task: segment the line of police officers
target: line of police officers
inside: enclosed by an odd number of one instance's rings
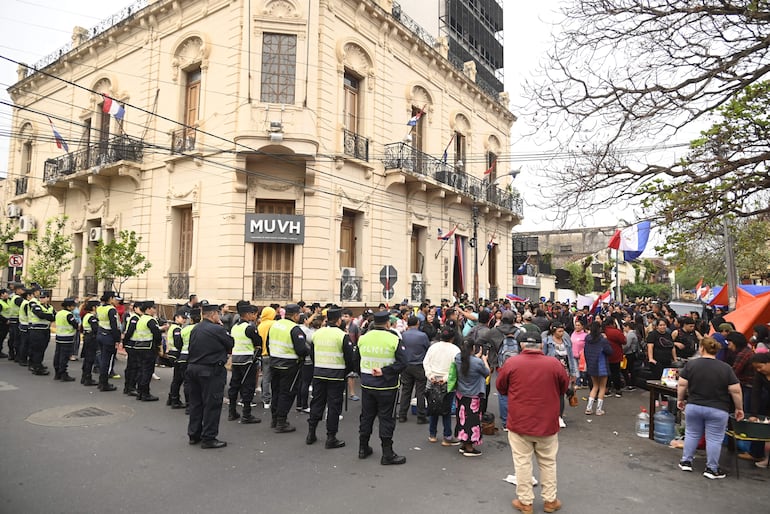
[[[185,408],[179,395],[183,385],[189,413],[188,434],[190,444],[201,444],[201,448],[222,448],[227,443],[217,439],[227,376],[225,364],[232,355],[228,420],[249,424],[261,422],[251,411],[263,345],[267,347],[272,375],[271,427],[275,433],[290,433],[297,429],[286,420],[298,391],[301,366],[307,354],[313,358],[313,393],[305,442],[309,445],[317,441],[316,431],[326,409],[326,449],[342,448],[346,444],[337,438],[347,375],[351,371],[358,371],[361,377],[362,403],[359,431],[359,459],[365,459],[374,452],[369,445],[375,419],[379,418],[379,432],[382,448],[381,465],[402,464],[407,460],[392,450],[400,372],[406,367],[405,350],[396,332],[390,330],[388,311],[375,313],[373,327],[360,337],[356,347],[340,327],[342,310],[338,308],[327,309],[325,326],[316,331],[310,343],[298,323],[301,309],[296,303],[285,306],[286,316],[272,323],[265,343],[256,331],[257,308],[246,301],[237,302],[240,319],[228,333],[220,319],[221,306],[203,301],[189,313],[177,312],[168,327],[166,357],[174,362],[174,372],[167,403],[173,409]],[[158,397],[150,395],[150,384],[157,356],[162,349],[162,330],[156,318],[156,306],[153,301],[135,302],[134,311],[126,321],[125,335],[121,338],[121,326],[116,307],[117,299],[114,292],[105,292],[99,302],[87,301],[82,322],[83,338],[81,385],[96,385],[91,374],[98,351],[100,355],[98,389],[105,392],[117,389],[108,381],[111,363],[121,339],[127,354],[124,393],[143,401],[157,401]],[[38,288],[27,289],[16,283],[12,297],[0,291],[0,313],[8,320],[10,357],[40,376],[50,374],[42,362],[50,337],[50,323],[56,321],[57,331],[54,364],[57,380],[72,381],[66,368],[74,349],[78,325],[72,313],[76,307],[74,299],[64,299],[61,312],[54,313],[49,293]],[[244,406],[242,414],[237,413],[238,397]]]

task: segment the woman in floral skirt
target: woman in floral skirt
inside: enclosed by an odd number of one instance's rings
[[[482,443],[481,424],[481,400],[484,396],[486,389],[485,385],[486,379],[489,374],[489,367],[486,355],[481,348],[477,354],[473,354],[474,343],[470,340],[465,340],[462,345],[460,353],[455,357],[456,374],[457,378],[456,393],[458,401],[457,412],[457,437],[461,442],[460,452],[467,457],[481,456],[481,452],[474,447]]]

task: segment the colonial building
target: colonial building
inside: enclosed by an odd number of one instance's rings
[[[389,0],[155,0],[144,0],[90,31],[75,28],[71,44],[38,64],[19,67],[18,82],[8,90],[15,104],[8,178],[5,186],[6,214],[19,221],[19,246],[51,217],[66,215],[77,255],[71,270],[62,275],[53,296],[92,294],[103,289],[94,279],[88,251],[122,230],[133,230],[143,238],[140,249],[153,265],[145,275],[127,282],[123,289],[134,296],[172,302],[194,293],[213,301],[233,302],[244,297],[261,303],[300,300],[362,305],[450,296],[454,291],[494,298],[512,289],[510,230],[521,220],[521,200],[516,190],[497,182],[508,174],[496,157],[509,148],[509,131],[515,118],[508,109],[508,96],[478,85],[475,63],[451,58],[446,37],[435,38],[405,20],[399,6]],[[47,116],[51,117],[69,150],[57,149]]]

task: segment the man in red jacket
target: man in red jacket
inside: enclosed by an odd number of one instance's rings
[[[619,329],[614,318],[608,316],[604,322],[604,333],[610,344],[613,352],[608,358],[610,376],[607,385],[607,395],[609,392],[610,388],[614,389],[614,395],[618,398],[622,397],[621,370],[621,363],[624,356],[623,347],[626,343],[626,337],[622,330]]]
[[[557,496],[556,460],[558,449],[560,398],[566,392],[569,385],[569,377],[558,359],[543,355],[541,344],[528,337],[522,344],[522,353],[508,359],[498,373],[496,386],[500,394],[507,394],[508,406],[507,429],[517,481],[516,492],[518,498],[512,502],[514,508],[525,513],[533,512],[534,495],[532,485],[532,454],[536,454],[540,472],[545,512],[550,513],[560,509],[562,504]]]

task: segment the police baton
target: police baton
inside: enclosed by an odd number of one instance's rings
[[[397,412],[398,406],[400,402],[401,392],[401,386],[400,381],[399,379],[397,386],[395,398],[395,401],[392,412],[392,417],[395,418],[397,417]]]

